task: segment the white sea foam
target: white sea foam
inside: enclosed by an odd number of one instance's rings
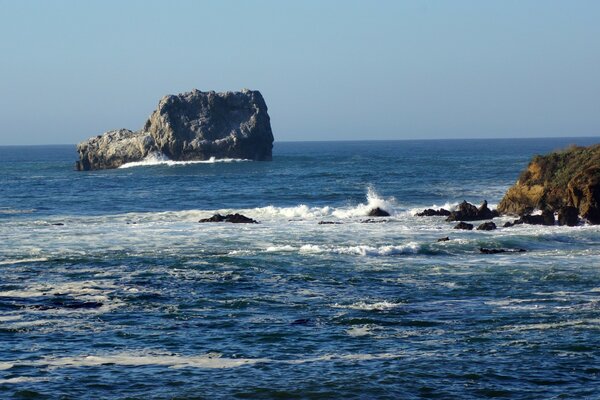
[[[588,328],[596,330],[600,325],[600,319],[585,319],[579,320],[564,321],[552,323],[540,323],[530,324],[516,325],[509,328],[508,330],[513,331],[545,330],[565,328],[577,326],[579,328]]]
[[[334,361],[363,361],[401,358],[401,354],[388,353],[368,354],[361,353],[355,354],[327,354],[321,356],[301,359],[279,360],[267,358],[231,358],[223,357],[218,353],[213,353],[196,356],[187,356],[168,354],[148,354],[118,353],[103,355],[93,355],[74,357],[48,357],[30,364],[45,366],[52,368],[64,368],[93,367],[111,364],[126,366],[146,366],[151,365],[164,366],[170,368],[188,368],[221,369],[268,363],[291,364],[298,364]]]
[[[350,336],[355,337],[359,337],[371,335],[373,333],[370,325],[364,325],[360,326],[356,326],[349,329],[345,332]]]
[[[13,384],[26,383],[41,382],[45,382],[49,380],[49,378],[43,377],[28,377],[20,376],[22,377],[17,377],[2,379],[0,379],[0,384]]]
[[[336,218],[339,220],[361,217],[366,217],[371,210],[378,207],[388,212],[392,215],[398,214],[399,210],[396,200],[393,198],[384,198],[378,195],[372,187],[368,187],[366,198],[366,203],[360,203],[354,206],[339,207],[337,208],[328,206],[322,207],[310,207],[304,204],[291,207],[276,207],[271,205],[250,210],[244,210],[258,218],[279,218],[309,220],[328,218]]]
[[[8,265],[25,263],[42,262],[47,261],[48,259],[44,257],[39,257],[41,258],[34,258],[16,259],[0,260],[0,265]]]
[[[310,253],[319,254],[326,253],[365,256],[386,256],[408,254],[417,254],[420,248],[418,243],[411,242],[403,245],[386,245],[378,247],[365,245],[345,246],[330,246],[314,244],[305,244],[298,247],[290,245],[276,245],[270,246],[265,249],[266,252],[289,252]]]
[[[404,245],[388,245],[376,247],[366,245],[346,246],[331,247],[309,244],[301,246],[300,252],[317,253],[327,253],[342,254],[366,256],[385,256],[407,254],[416,254],[419,249],[419,245],[416,243],[409,243]]]
[[[13,363],[7,362],[0,362],[0,370],[7,370],[13,367],[14,365]]]
[[[35,297],[46,298],[57,295],[69,296],[79,301],[102,303],[96,308],[80,310],[67,308],[49,308],[43,312],[53,314],[59,314],[79,312],[92,313],[102,313],[110,311],[121,306],[124,303],[113,295],[118,290],[127,288],[121,288],[113,282],[99,281],[89,281],[42,283],[34,283],[19,289],[0,291],[0,297],[29,298]],[[13,327],[22,327],[33,323],[30,321],[18,321],[11,323]],[[39,319],[36,321],[43,321]]]
[[[363,217],[368,215],[369,211],[375,208],[380,208],[388,212],[393,215],[397,212],[397,203],[394,197],[387,198],[383,198],[375,191],[373,187],[369,187],[366,196],[367,203],[361,203],[354,207],[346,209],[342,208],[333,211],[332,215],[339,218]]]
[[[457,209],[459,203],[453,202],[454,203],[448,202],[445,203],[441,205],[434,204],[430,206],[422,207],[415,207],[410,209],[409,212],[410,215],[414,216],[418,213],[419,213],[426,209],[432,209],[437,210],[441,208],[442,208],[449,211],[453,211]]]
[[[212,157],[207,160],[179,161],[175,161],[171,160],[165,155],[161,153],[152,153],[147,156],[142,161],[134,162],[127,163],[120,166],[121,169],[126,168],[138,167],[143,166],[148,166],[165,165],[170,166],[194,164],[209,164],[220,163],[241,162],[252,161],[245,159],[223,158],[219,159]]]
[[[298,250],[298,248],[296,248],[290,245],[283,245],[281,246],[271,246],[267,247],[266,252],[293,252]]]
[[[35,212],[35,209],[18,209],[4,208],[0,208],[0,214],[10,215],[15,214],[29,214]]]
[[[352,304],[346,305],[342,305],[337,303],[332,306],[334,308],[340,308],[357,310],[368,311],[383,311],[393,309],[402,306],[402,303],[396,303],[387,301],[383,301],[371,303],[361,301]]]

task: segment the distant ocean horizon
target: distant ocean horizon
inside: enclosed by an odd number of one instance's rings
[[[600,398],[600,227],[584,224],[575,227],[523,225],[491,231],[461,231],[442,217],[420,217],[415,214],[427,208],[455,208],[463,199],[477,205],[485,200],[494,208],[533,156],[568,147],[598,143],[600,137],[556,138],[356,140],[332,141],[276,141],[271,162],[211,159],[200,162],[174,162],[159,156],[115,170],[75,172],[76,145],[0,145],[0,395],[9,398],[334,398]],[[198,223],[214,214],[241,213],[259,224]],[[480,247],[525,251],[482,255]],[[389,217],[368,217],[369,210],[378,207],[391,213]],[[500,228],[510,217],[494,219]]]
[[[459,137],[443,138],[392,138],[373,139],[369,138],[349,139],[334,139],[312,140],[275,140],[273,144],[282,143],[311,143],[334,142],[382,142],[427,141],[455,141],[500,140],[546,140],[546,139],[563,141],[564,140],[582,140],[587,143],[590,139],[600,140],[600,135],[585,135],[583,136],[556,136],[508,137],[467,137],[463,138]],[[76,146],[78,143],[73,143],[21,144],[0,144],[0,147],[16,147],[39,146]],[[82,137],[81,142],[87,138]]]

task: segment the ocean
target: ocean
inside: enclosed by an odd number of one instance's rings
[[[515,399],[600,398],[600,226],[550,227],[523,225],[491,231],[458,231],[442,217],[419,217],[414,214],[426,208],[451,208],[464,200],[478,205],[484,200],[495,206],[533,156],[573,145],[598,143],[600,138],[557,138],[549,139],[381,141],[275,143],[272,162],[215,159],[200,163],[175,163],[159,158],[116,170],[75,172],[75,146],[0,146],[0,398],[35,399],[399,398],[472,399],[499,397]],[[242,213],[260,224],[197,223],[213,214]],[[528,250],[521,253],[480,254],[479,247]],[[392,215],[368,221],[367,212],[378,206]],[[497,218],[498,226],[512,218]]]

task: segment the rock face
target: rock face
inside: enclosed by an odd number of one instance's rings
[[[576,226],[578,223],[578,208],[571,206],[567,206],[560,209],[558,213],[558,221],[559,225],[564,226],[564,225],[571,226]]]
[[[150,154],[157,153],[176,161],[205,160],[211,158],[236,158],[263,161],[272,159],[273,136],[266,104],[260,92],[245,89],[240,92],[227,92],[223,93],[194,91],[177,95],[164,96],[141,130],[136,132],[124,129],[108,132],[80,143],[77,147],[80,159],[76,164],[77,170],[88,170],[114,168],[129,162],[141,161]]]
[[[586,219],[593,224],[600,224],[600,144],[587,147],[572,147],[564,151],[556,152],[543,156],[536,156],[529,164],[526,170],[522,172],[517,182],[508,190],[498,206],[498,210],[502,213],[523,215],[534,209],[546,210],[556,212],[566,207],[575,207],[579,215]]]

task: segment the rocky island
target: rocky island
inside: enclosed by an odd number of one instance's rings
[[[559,223],[563,218],[566,225],[572,225],[573,217],[578,215],[594,224],[600,224],[600,143],[587,147],[571,147],[565,150],[543,155],[535,156],[520,176],[518,180],[506,193],[498,206],[498,211],[503,214],[528,215],[535,209],[541,210],[547,213],[558,213]]]
[[[77,144],[79,159],[76,163],[76,170],[91,170],[117,168],[125,163],[141,161],[149,155],[156,155],[177,161],[206,160],[212,157],[246,159],[261,161],[272,160],[272,145],[274,140],[266,104],[260,92],[245,89],[241,91],[219,93],[212,91],[204,92],[195,89],[190,92],[174,95],[167,95],[161,99],[156,110],[151,114],[141,130],[135,131],[124,129],[110,131]]]

